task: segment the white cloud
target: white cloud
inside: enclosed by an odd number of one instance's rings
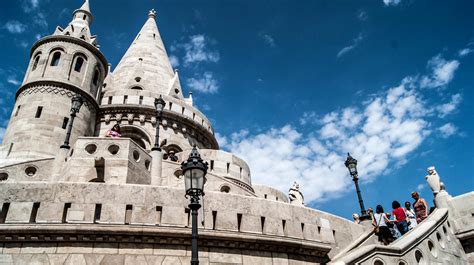
[[[7,78],[7,82],[13,85],[17,86],[21,84],[21,82],[20,81],[15,78],[17,77],[11,76]]]
[[[26,29],[26,25],[23,24],[18,21],[12,20],[13,21],[8,21],[4,26],[4,28],[8,31],[13,34],[18,34],[23,33]]]
[[[438,130],[441,134],[441,137],[446,138],[447,138],[457,133],[458,129],[458,128],[451,123],[447,123],[442,126],[438,128]]]
[[[427,66],[433,73],[429,76],[423,76],[420,82],[420,86],[423,88],[436,88],[445,86],[454,78],[454,73],[460,65],[459,61],[455,60],[448,61],[443,58],[439,55],[437,55],[428,62]]]
[[[40,0],[23,0],[22,6],[23,10],[25,13],[29,13],[39,8]]]
[[[281,190],[287,190],[294,180],[300,183],[307,201],[327,199],[346,190],[351,183],[347,170],[344,165],[345,155],[347,150],[359,160],[359,170],[361,179],[369,181],[386,172],[392,164],[402,165],[410,153],[418,147],[429,134],[428,124],[424,119],[424,104],[420,96],[413,90],[402,84],[400,86],[389,89],[385,94],[371,99],[364,107],[348,107],[341,110],[329,113],[322,118],[316,133],[306,135],[289,125],[278,128],[274,128],[256,135],[252,135],[247,131],[240,132],[222,140],[228,149],[248,162],[252,171],[253,183],[268,184]],[[309,113],[305,121],[307,125],[312,119],[313,114]]]
[[[45,14],[41,12],[37,12],[35,16],[33,18],[33,22],[37,25],[43,28],[47,28],[48,26],[48,22],[47,22]]]
[[[316,122],[317,122],[317,114],[313,111],[309,111],[311,112],[304,112],[302,116],[299,120],[301,126],[302,125],[312,124]]]
[[[416,189],[419,193],[421,191],[425,188],[425,184],[418,184],[416,188]]]
[[[401,3],[401,0],[383,0],[383,2],[385,5],[386,6],[395,6]]]
[[[362,33],[358,33],[360,34],[354,39],[353,38],[352,44],[341,49],[337,54],[337,58],[339,58],[352,50],[357,47],[362,40],[363,40],[363,36]]]
[[[205,72],[202,76],[194,78],[191,78],[187,79],[187,84],[190,88],[204,93],[208,93],[212,94],[217,92],[219,87],[217,81],[214,77],[212,72]]]
[[[169,58],[169,60],[173,68],[177,68],[180,65],[178,57],[177,57],[174,55],[170,55]]]
[[[450,102],[437,106],[436,109],[438,112],[440,117],[443,118],[448,115],[455,111],[459,105],[462,100],[462,96],[459,94],[454,94],[456,95],[452,95],[451,100]]]
[[[265,43],[271,47],[275,47],[276,45],[274,38],[274,37],[269,34],[265,33],[262,33],[258,35],[263,39]]]
[[[360,21],[366,21],[368,18],[367,12],[366,11],[361,9],[360,11],[359,9],[357,16]]]
[[[202,34],[190,36],[188,43],[177,45],[178,48],[182,48],[185,52],[184,59],[185,64],[197,63],[204,62],[217,62],[220,60],[220,56],[217,51],[213,51],[209,49],[210,39]]]
[[[465,48],[460,50],[459,49],[458,55],[461,57],[467,56],[469,54],[474,51],[474,50],[469,48]]]

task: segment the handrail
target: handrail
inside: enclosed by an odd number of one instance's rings
[[[394,256],[398,256],[400,257],[404,255],[419,243],[428,237],[440,226],[448,219],[448,209],[445,208],[435,209],[435,211],[431,214],[430,214],[426,220],[419,224],[413,229],[390,245],[386,246],[377,244],[373,244],[355,249],[347,253],[332,260],[330,264],[353,264],[370,258],[377,254]]]

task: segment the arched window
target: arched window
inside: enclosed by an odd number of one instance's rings
[[[40,54],[39,54],[35,57],[34,62],[32,67],[32,71],[33,71],[37,68],[40,58]]]
[[[97,86],[98,84],[99,79],[99,75],[100,73],[98,69],[96,69],[94,73],[93,80],[92,80],[94,85]]]
[[[49,65],[54,66],[58,66],[60,61],[61,56],[61,52],[58,51],[53,54],[53,59],[52,57],[51,64]]]
[[[80,57],[77,57],[76,60],[75,64],[74,69],[76,72],[81,72],[81,69],[84,63],[84,58]]]

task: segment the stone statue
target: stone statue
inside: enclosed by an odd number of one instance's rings
[[[295,181],[293,185],[289,190],[289,194],[288,195],[290,200],[290,204],[301,206],[304,206],[304,197],[302,193],[300,192],[299,188],[299,184]]]
[[[434,166],[432,166],[427,168],[428,175],[425,178],[433,192],[434,196],[435,196],[439,193],[441,189],[441,185],[440,178],[436,171]]]

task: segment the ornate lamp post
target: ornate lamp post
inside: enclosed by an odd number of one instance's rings
[[[69,142],[73,125],[74,120],[81,107],[83,103],[83,99],[80,95],[76,95],[72,97],[72,103],[70,113],[70,119],[66,136],[65,140],[63,145],[60,146],[61,149],[70,149]]]
[[[357,161],[357,160],[350,156],[349,152],[347,158],[345,162],[345,166],[348,168],[349,172],[352,177],[355,184],[357,194],[361,210],[361,213],[360,220],[365,220],[370,218],[367,214],[363,201],[358,183]]]
[[[197,220],[198,210],[201,206],[199,199],[200,196],[204,196],[204,188],[205,176],[207,173],[208,167],[208,163],[202,160],[196,146],[194,146],[188,159],[181,164],[181,167],[184,177],[186,196],[190,196],[190,201],[189,208],[191,209],[192,221],[192,253],[191,264],[195,265],[199,264],[198,253],[198,226],[197,228],[198,223]]]
[[[159,130],[162,117],[163,110],[166,104],[167,103],[163,100],[161,94],[160,97],[156,99],[155,100],[154,105],[155,103],[156,114],[156,118],[157,122],[155,138],[155,143],[152,149],[150,150],[155,151],[161,151],[159,140]]]

